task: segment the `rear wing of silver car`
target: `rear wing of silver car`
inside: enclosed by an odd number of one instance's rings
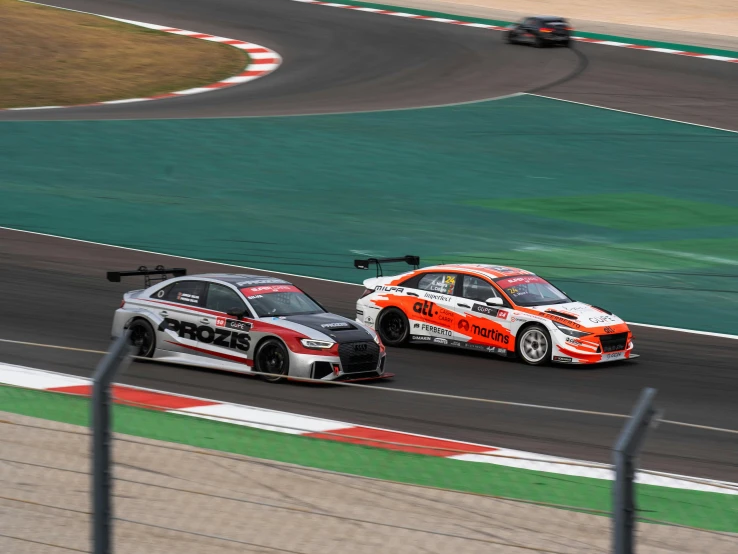
[[[150,270],[145,266],[140,266],[137,270],[123,271],[111,271],[107,272],[107,280],[111,282],[120,282],[122,277],[139,276],[143,276],[146,289],[154,282],[158,282],[166,280],[172,277],[178,277],[185,276],[188,271],[184,268],[165,268],[161,264]]]
[[[420,260],[419,256],[407,255],[406,256],[393,258],[379,258],[357,259],[354,260],[354,267],[363,270],[368,270],[373,263],[376,267],[376,276],[379,277],[383,276],[381,263],[387,263],[404,262],[414,267],[412,269],[418,269],[420,264]]]

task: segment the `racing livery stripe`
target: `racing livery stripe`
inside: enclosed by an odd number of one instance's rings
[[[246,359],[246,358],[219,352],[181,343],[170,341],[165,341],[171,344],[208,355],[225,359],[238,363],[244,364],[248,366],[253,366],[253,360]]]
[[[136,26],[182,36],[224,44],[243,50],[249,55],[249,62],[242,72],[218,82],[199,87],[146,97],[97,102],[88,104],[61,106],[47,106],[12,108],[0,109],[0,111],[9,111],[64,108],[130,103],[171,98],[213,91],[251,81],[267,75],[277,69],[283,63],[280,55],[268,48],[253,43],[159,25],[118,18],[34,2],[25,1],[29,3],[52,7],[58,9],[91,15]]]
[[[234,404],[126,385],[113,385],[113,397],[116,402],[195,417],[199,417],[238,425],[319,439],[325,439],[417,454],[436,456],[466,462],[489,463],[543,472],[610,480],[614,477],[609,465],[592,463],[557,457],[419,435],[282,412],[255,407]],[[17,387],[77,395],[89,396],[91,391],[90,379],[0,362],[0,383]],[[676,488],[738,495],[738,484],[722,481],[688,478],[664,473],[652,474],[638,472],[637,479],[639,483]]]
[[[498,31],[506,31],[509,27],[490,24],[477,23],[460,19],[452,19],[433,17],[423,15],[390,10],[368,8],[345,4],[325,2],[318,0],[292,0],[298,2],[331,7],[349,9],[384,15],[441,23]],[[678,50],[638,44],[636,39],[623,39],[630,42],[614,41],[590,38],[573,35],[571,39],[576,41],[594,44],[655,52],[659,53],[691,57],[733,63],[738,63],[738,58],[732,57]]]

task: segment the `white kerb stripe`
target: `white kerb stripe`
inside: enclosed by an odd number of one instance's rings
[[[353,426],[352,424],[336,421],[321,419],[298,415],[229,404],[218,404],[214,405],[195,407],[177,411],[177,413],[184,413],[251,427],[291,434],[301,434],[317,432],[324,432]]]
[[[47,372],[4,363],[0,363],[0,371],[2,374],[2,383],[15,386],[41,390],[63,387],[86,385],[91,384],[88,379],[79,378],[51,372]]]

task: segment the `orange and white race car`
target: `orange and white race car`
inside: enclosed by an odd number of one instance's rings
[[[376,330],[385,346],[398,346],[408,343],[425,343],[483,351],[508,356],[517,356],[530,365],[552,362],[575,364],[590,364],[635,358],[631,331],[624,321],[607,310],[573,300],[546,280],[526,270],[496,265],[474,264],[446,264],[418,269],[420,259],[416,256],[407,256],[400,258],[355,260],[355,268],[368,269],[371,264],[377,265],[377,277],[364,280],[365,292],[357,302],[357,321]],[[415,266],[415,270],[399,275],[381,276],[381,263],[403,261]]]

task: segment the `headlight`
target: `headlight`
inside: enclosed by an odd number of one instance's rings
[[[568,327],[557,322],[552,323],[562,332],[567,335],[574,337],[582,337],[592,334],[589,332],[583,332],[574,330]]]
[[[327,341],[310,339],[299,339],[304,347],[311,349],[321,350],[322,349],[329,349],[336,343],[331,341]]]

